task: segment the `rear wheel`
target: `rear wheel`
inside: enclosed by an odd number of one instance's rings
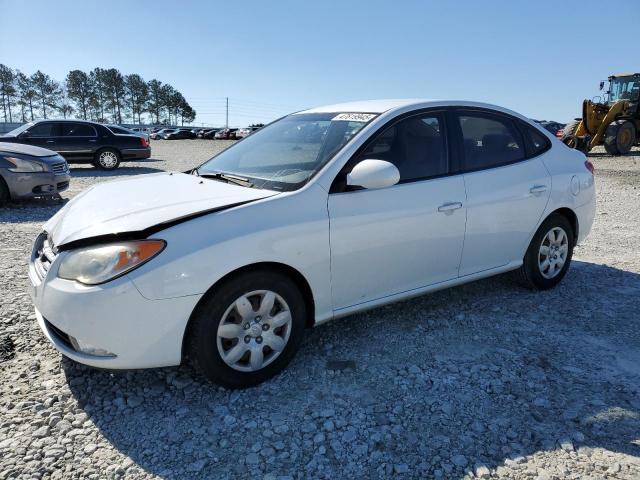
[[[306,307],[302,295],[294,283],[287,277],[277,272],[259,271],[242,274],[221,285],[207,296],[194,313],[188,339],[188,355],[197,368],[213,382],[232,388],[244,388],[263,382],[283,370],[291,360],[299,347],[305,329]]]
[[[611,123],[606,129],[604,142],[605,150],[611,155],[617,156],[620,155],[626,155],[631,149],[636,142],[636,133],[634,125],[630,121],[624,120],[618,120]]]
[[[119,167],[120,161],[120,155],[118,151],[114,149],[109,148],[98,151],[95,155],[94,160],[94,165],[98,168],[105,170],[113,170]]]
[[[574,235],[573,228],[568,220],[564,216],[557,214],[552,214],[541,225],[534,236],[523,259],[523,264],[520,270],[520,277],[526,285],[534,289],[543,290],[555,287],[562,279],[568,270],[572,257],[574,242]]]

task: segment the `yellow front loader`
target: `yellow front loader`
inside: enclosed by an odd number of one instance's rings
[[[598,145],[604,145],[606,152],[612,155],[626,155],[640,139],[640,110],[639,106],[640,96],[640,73],[630,74],[613,75],[609,77],[609,88],[606,94],[606,101],[583,100],[582,117],[566,125],[562,138],[563,142],[572,148],[578,149],[586,153]],[[604,88],[605,82],[601,82],[600,89]]]

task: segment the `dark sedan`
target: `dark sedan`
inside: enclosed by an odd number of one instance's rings
[[[46,148],[59,153],[70,163],[91,163],[98,168],[106,170],[112,170],[117,168],[121,161],[150,158],[150,149],[148,141],[144,137],[134,134],[118,134],[101,124],[93,122],[74,120],[43,120],[23,125],[5,135],[0,137],[0,141],[20,143]]]
[[[53,151],[37,147],[12,143],[0,143],[0,205],[12,199],[18,199],[34,197],[55,196],[69,187],[70,178],[68,165],[61,155]]]
[[[174,131],[166,134],[164,137],[165,140],[188,139],[196,138],[196,135],[189,129],[178,129]]]
[[[214,136],[215,139],[225,139],[227,140],[232,139],[236,139],[235,134],[237,130],[237,128],[224,128],[226,129],[219,130]]]
[[[213,139],[215,135],[220,129],[217,129],[213,128],[215,129],[210,129],[205,131],[202,136],[203,139]]]

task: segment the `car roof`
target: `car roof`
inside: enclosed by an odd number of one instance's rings
[[[9,153],[20,154],[38,157],[47,157],[57,155],[57,153],[53,151],[43,148],[25,144],[16,143],[0,142],[0,153]]]
[[[415,98],[411,99],[392,99],[370,100],[350,102],[318,107],[302,111],[296,112],[297,114],[345,112],[352,113],[371,113],[380,114],[391,110],[410,107],[421,108],[452,106],[484,108],[503,112],[523,118],[523,116],[515,112],[500,106],[479,102],[460,100],[452,100],[424,99]]]

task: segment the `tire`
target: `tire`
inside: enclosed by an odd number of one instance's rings
[[[111,148],[100,149],[95,155],[94,158],[94,166],[102,170],[113,170],[117,169],[120,163],[121,159],[120,153],[116,150]]]
[[[604,142],[605,150],[611,155],[617,156],[620,155],[626,155],[631,149],[636,142],[636,133],[634,125],[630,121],[624,120],[618,120],[611,123],[606,129]]]
[[[576,133],[581,122],[581,120],[575,120],[570,122],[565,126],[563,130],[563,134],[561,140],[564,144],[571,148],[576,149],[584,153],[587,153],[589,146],[590,136],[576,136]]]
[[[0,178],[0,206],[4,206],[6,203],[10,201],[10,192],[3,178]]]
[[[264,270],[240,274],[208,293],[193,313],[186,344],[189,359],[201,373],[213,382],[231,388],[245,388],[257,385],[282,371],[289,363],[298,349],[303,337],[306,323],[306,305],[301,292],[287,276],[273,271]],[[268,309],[269,298],[274,298],[272,309]],[[241,299],[249,300],[248,304]]]
[[[552,214],[544,221],[535,234],[528,248],[523,260],[523,264],[519,271],[520,279],[525,286],[538,290],[546,290],[555,287],[564,277],[571,262],[575,240],[575,234],[572,226],[565,216],[557,214]],[[550,242],[549,234],[553,231],[556,242]],[[554,255],[558,258],[549,260],[549,255]],[[548,253],[545,257],[543,250],[545,246]],[[545,268],[544,258],[549,266]]]

